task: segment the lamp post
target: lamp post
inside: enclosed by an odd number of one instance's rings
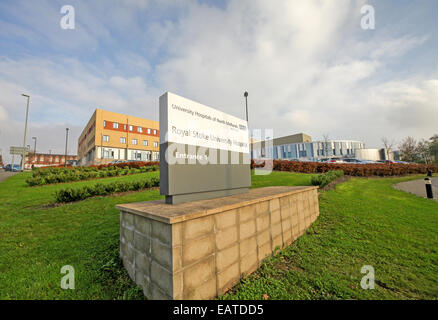
[[[23,148],[22,155],[21,168],[22,172],[24,169],[25,155],[26,137],[27,130],[28,114],[30,100],[30,96],[25,94],[22,94],[22,96],[27,97],[27,106],[26,111],[25,126],[24,131]]]
[[[33,140],[34,138],[34,157],[36,155],[36,151],[37,137],[32,137]]]
[[[69,128],[66,128],[66,138],[65,153],[65,161],[64,165],[66,168],[67,162],[67,152],[68,138],[68,134]]]
[[[244,94],[246,106],[246,118],[248,129],[248,131],[250,135],[250,159],[252,159],[252,145],[251,136],[249,128],[248,113],[248,100],[247,102],[248,92],[246,91],[245,90]]]
[[[248,92],[246,91],[245,90],[244,95],[246,103],[246,120],[248,123],[248,101],[247,103]]]

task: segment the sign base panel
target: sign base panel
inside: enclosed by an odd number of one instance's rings
[[[248,193],[250,188],[238,188],[236,189],[232,189],[213,191],[202,192],[186,194],[170,195],[171,196],[166,195],[165,202],[167,204],[175,204],[187,202],[191,201],[204,200],[221,197],[229,196],[237,194]]]

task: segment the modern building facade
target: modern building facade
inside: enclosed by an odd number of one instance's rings
[[[35,153],[28,153],[25,158],[24,169],[30,169],[33,167],[60,166],[65,164],[65,155],[61,154],[57,154]],[[76,155],[67,155],[67,165],[73,165],[77,162],[78,158]]]
[[[78,140],[78,149],[79,165],[103,164],[118,160],[151,161],[159,161],[159,122],[141,118],[108,111],[96,109],[80,136]]]
[[[326,158],[354,158],[356,150],[365,148],[365,144],[361,141],[349,140],[338,140],[316,141],[312,141],[310,136],[302,133],[273,139],[272,140],[253,144],[253,158],[268,157],[266,158],[304,161],[317,161]]]

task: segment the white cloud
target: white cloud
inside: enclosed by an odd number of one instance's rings
[[[62,49],[80,50],[101,48],[102,43],[114,51],[100,56],[97,62],[87,62],[79,56],[65,54],[53,56],[0,58],[0,104],[12,121],[23,121],[23,101],[19,94],[29,92],[32,97],[32,123],[39,126],[41,136],[48,141],[52,125],[59,122],[63,125],[83,126],[96,107],[151,118],[158,120],[158,96],[168,90],[244,118],[245,114],[243,92],[248,89],[250,126],[254,128],[274,128],[274,136],[305,132],[317,139],[327,132],[330,137],[365,140],[369,146],[378,146],[382,135],[399,139],[407,135],[426,137],[436,131],[437,105],[437,74],[427,77],[420,74],[405,75],[401,78],[387,67],[393,60],[426,44],[430,36],[414,34],[391,36],[389,31],[376,29],[364,37],[360,25],[360,7],[365,1],[348,1],[324,2],[316,0],[296,1],[229,1],[224,9],[196,2],[143,2],[134,0],[114,8],[81,2],[77,9],[82,13],[79,24],[87,32],[76,35],[71,48],[59,34],[51,34],[47,26],[37,31],[47,35],[49,43]],[[174,19],[153,20],[140,23],[139,12],[148,12],[157,7],[163,12],[177,12]],[[129,38],[138,48],[119,47],[117,32]],[[28,35],[22,28],[7,26],[19,37]],[[157,57],[149,62],[147,56]],[[2,141],[3,150],[6,142]]]

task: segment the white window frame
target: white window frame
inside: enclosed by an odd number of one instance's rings
[[[153,144],[154,147],[158,147],[158,142],[156,141],[154,141]]]
[[[118,129],[119,127],[119,123],[115,122],[113,122],[113,129]]]
[[[155,128],[153,131],[154,136],[155,135],[157,134],[157,130]]]
[[[149,127],[147,130],[148,135],[149,134],[151,133],[151,129]]]
[[[143,146],[148,146],[148,141],[147,140],[143,140]]]
[[[131,144],[133,145],[137,145],[138,144],[138,140],[136,139],[132,139]]]
[[[107,135],[103,135],[102,139],[104,143],[105,142],[109,142],[109,136]]]
[[[143,132],[142,128],[143,129],[142,127],[137,127],[137,131],[138,133],[142,133]]]
[[[122,144],[126,144],[126,137],[120,137],[120,143]]]

